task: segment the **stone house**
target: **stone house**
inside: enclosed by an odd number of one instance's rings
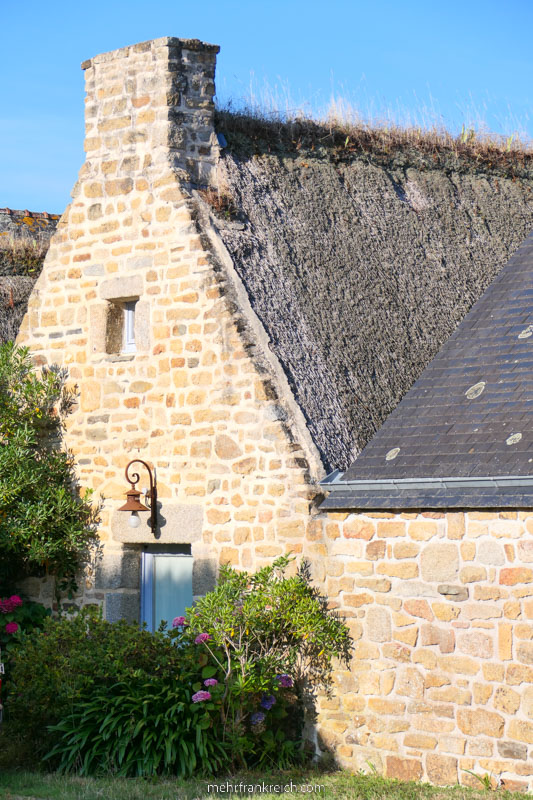
[[[214,116],[216,46],[166,37],[101,55],[83,63],[86,81],[86,159],[29,302],[17,341],[30,347],[37,364],[61,363],[79,389],[79,403],[68,423],[65,440],[76,456],[81,483],[104,498],[99,531],[104,557],[87,571],[78,602],[102,604],[106,618],[144,619],[153,627],[211,587],[219,562],[252,570],[284,552],[308,559],[314,577],[347,620],[356,644],[351,669],[337,671],[335,696],[320,698],[316,744],[332,748],[343,765],[359,769],[369,760],[387,775],[444,783],[473,782],[468,770],[499,774],[509,788],[530,786],[533,726],[533,518],[527,447],[531,436],[527,373],[532,326],[530,299],[533,264],[531,238],[512,256],[533,227],[532,176],[527,160],[493,166],[463,154],[347,153],[345,133],[324,149],[325,134],[294,125],[279,132],[266,125],[244,129],[229,115]],[[155,533],[145,513],[135,528],[121,509],[128,486],[123,470],[135,458],[155,468],[159,502]],[[31,589],[46,600],[49,584],[34,580]]]

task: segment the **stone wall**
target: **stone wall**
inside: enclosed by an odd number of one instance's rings
[[[344,766],[367,769],[367,761],[388,776],[447,784],[460,783],[479,786],[468,770],[503,778],[506,789],[530,789],[533,764],[533,517],[531,512],[471,512],[380,513],[366,514],[331,513],[317,517],[309,523],[303,554],[311,561],[314,578],[324,586],[332,604],[346,617],[356,644],[350,669],[335,673],[336,695],[320,700],[319,743],[334,749]]]
[[[107,618],[139,619],[139,554],[145,543],[190,544],[195,565],[193,592],[197,595],[208,589],[220,560],[251,570],[287,551],[301,551],[310,498],[308,458],[299,441],[290,400],[257,336],[257,326],[224,259],[223,247],[215,247],[206,209],[193,197],[194,188],[213,179],[218,149],[213,127],[214,70],[217,47],[198,42],[164,38],[102,55],[84,63],[86,83],[86,159],[73,192],[73,201],[62,216],[17,341],[30,347],[37,364],[57,363],[68,368],[71,382],[78,385],[79,402],[68,423],[65,439],[77,459],[80,482],[104,499],[99,530],[104,556],[87,571],[81,603],[100,603]],[[127,527],[127,514],[117,511],[129,487],[124,478],[125,465],[137,456],[157,468],[160,526],[155,540],[146,521],[138,530]],[[122,353],[112,331],[125,301],[136,300],[135,329],[136,353]],[[200,234],[199,214],[207,215]]]

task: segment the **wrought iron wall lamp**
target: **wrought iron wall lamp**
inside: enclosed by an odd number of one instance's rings
[[[126,480],[130,483],[130,490],[126,493],[127,501],[119,510],[130,512],[129,525],[134,528],[138,527],[141,521],[138,515],[138,511],[146,511],[150,510],[150,524],[152,533],[155,535],[157,527],[157,491],[155,473],[151,469],[147,463],[139,459],[134,459],[127,464],[125,471]],[[136,463],[142,464],[146,469],[149,475],[150,489],[145,491],[145,500],[148,504],[148,507],[142,504],[139,499],[142,491],[135,488],[140,479],[138,472],[133,472],[130,478],[129,471],[130,467]]]

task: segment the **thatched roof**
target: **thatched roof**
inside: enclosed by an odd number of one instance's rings
[[[28,299],[34,284],[41,270],[51,237],[55,231],[60,215],[53,214],[14,210],[7,208],[0,208],[0,342],[14,340],[26,311]]]
[[[233,139],[225,132],[230,146],[223,152],[221,185],[231,200],[227,205],[228,221],[220,223],[221,234],[290,383],[326,467],[346,469],[397,404],[533,227],[533,170],[526,164],[519,178],[468,159],[455,170],[442,167],[433,170],[434,158],[419,158],[415,167],[391,157],[389,165],[363,152],[341,160],[327,152],[304,150],[266,152],[240,135]]]
[[[10,277],[0,277],[0,342],[14,341],[16,337],[26,310],[29,297],[35,282],[35,278],[18,276]]]

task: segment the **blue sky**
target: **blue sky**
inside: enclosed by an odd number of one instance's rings
[[[389,117],[416,124],[443,124],[455,131],[471,123],[508,136],[516,131],[533,138],[533,113],[531,109],[533,4],[530,0],[448,0],[444,3],[425,0],[271,0],[267,3],[250,0],[90,0],[81,4],[27,0],[23,3],[5,2],[2,8],[0,38],[0,206],[62,213],[83,160],[83,75],[79,63],[101,52],[161,36],[196,38],[221,45],[217,69],[217,96],[221,102],[255,101],[291,110],[301,108],[312,114],[323,114],[333,96],[342,96],[364,116],[379,120]]]

